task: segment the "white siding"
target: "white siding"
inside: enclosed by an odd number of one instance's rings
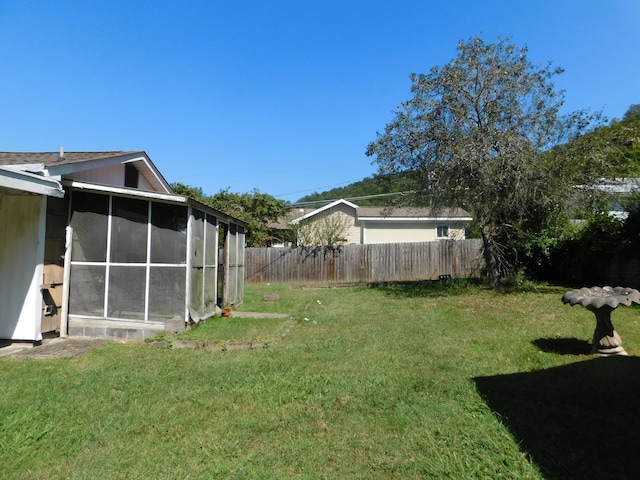
[[[0,189],[0,338],[4,339],[38,341],[42,338],[40,331],[42,308],[42,298],[40,287],[43,280],[45,197],[37,195],[3,195]]]
[[[325,221],[329,217],[337,217],[341,219],[340,223],[344,222],[346,229],[344,240],[345,244],[360,244],[360,227],[356,225],[355,210],[347,205],[341,204],[322,212],[310,218],[309,221],[313,223],[320,224]]]
[[[436,227],[439,225],[449,225],[449,238],[452,239],[460,240],[465,238],[465,230],[463,225],[458,222],[451,222],[443,221],[439,222],[393,221],[368,221],[363,224],[362,229],[362,244],[369,244],[396,243],[421,242],[433,241],[438,240],[436,234]]]
[[[427,228],[423,223],[407,222],[367,222],[363,227],[363,244],[399,243],[432,241],[436,240],[435,225],[431,225]]]
[[[341,217],[347,227],[344,244],[358,244],[360,241],[360,228],[355,223],[355,213],[353,209],[345,205],[339,205],[328,211],[328,215]]]
[[[75,181],[92,183],[120,187],[124,187],[125,171],[125,164],[111,165],[113,166],[95,168],[93,169],[76,172],[69,176],[68,178]],[[153,191],[154,190],[141,174],[138,176],[138,189],[149,191]]]

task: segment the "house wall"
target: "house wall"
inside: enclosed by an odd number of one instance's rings
[[[349,207],[348,205],[340,204],[318,215],[318,220],[328,216],[336,216],[343,220],[347,226],[344,243],[349,244],[360,244],[360,226],[356,224],[355,212],[353,208]]]
[[[43,272],[45,197],[37,195],[7,195],[0,190],[0,339],[36,341],[41,340],[40,321],[42,310],[42,298],[40,290]]]
[[[362,226],[362,244],[369,244],[395,243],[416,242],[436,241],[435,225],[430,225],[426,229],[424,225],[408,222],[368,222]]]
[[[465,238],[465,229],[463,224],[459,222],[431,222],[387,221],[381,222],[369,221],[362,224],[362,231],[361,244],[403,243],[434,241],[439,239],[437,235],[437,225],[449,225],[449,239],[461,240]]]
[[[125,187],[125,164],[111,165],[113,166],[95,168],[88,170],[76,172],[65,178],[81,182],[86,182],[121,187]],[[153,190],[152,186],[146,181],[142,175],[139,175],[138,180],[138,189],[149,191]]]

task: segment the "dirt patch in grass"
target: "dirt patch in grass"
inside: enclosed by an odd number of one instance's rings
[[[234,342],[212,343],[206,343],[196,340],[165,340],[161,341],[144,343],[145,346],[155,348],[204,350],[214,352],[238,350],[267,348],[268,344],[261,342]]]

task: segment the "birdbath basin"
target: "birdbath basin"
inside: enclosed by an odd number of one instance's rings
[[[573,306],[578,304],[593,312],[596,317],[596,327],[594,333],[591,353],[598,353],[604,355],[628,355],[622,345],[621,339],[611,323],[611,312],[621,305],[629,306],[633,303],[640,304],[640,291],[631,288],[606,286],[600,287],[583,288],[566,292],[562,298],[563,303]]]

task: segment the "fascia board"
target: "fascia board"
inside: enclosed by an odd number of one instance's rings
[[[60,183],[54,179],[31,173],[10,168],[0,167],[0,186],[16,190],[61,198],[64,197],[65,192]]]
[[[471,221],[474,219],[471,217],[358,217],[358,221],[370,221],[393,222],[397,221],[410,222],[440,221]]]
[[[140,198],[156,199],[176,203],[187,203],[189,198],[184,196],[168,193],[149,192],[149,191],[105,185],[74,181],[64,180],[61,183],[74,189],[93,191],[103,193],[112,193],[121,196]]]
[[[174,192],[169,184],[157,168],[149,158],[145,155],[146,156],[135,158],[122,163],[129,163],[142,160],[145,164],[148,170],[158,182],[166,191],[168,193]]]
[[[138,153],[126,155],[115,156],[80,162],[72,163],[62,163],[59,165],[48,165],[45,167],[49,172],[51,176],[60,176],[81,171],[110,166],[118,164],[141,160],[145,160],[146,156],[143,154]]]
[[[127,163],[136,162],[143,162],[151,174],[168,194],[172,193],[171,187],[148,157],[145,152],[136,152],[131,154],[120,155],[83,162],[57,165],[50,165],[45,167],[50,176],[63,177],[61,176],[77,172]]]
[[[43,163],[35,163],[33,164],[26,164],[4,165],[0,168],[8,170],[27,172],[34,173],[45,173],[45,167]]]
[[[63,181],[64,185],[75,189],[115,195],[133,198],[141,198],[161,201],[171,203],[183,204],[189,206],[193,206],[208,213],[210,213],[220,218],[237,224],[245,227],[249,224],[241,220],[219,211],[186,196],[153,192],[102,185],[73,181]]]
[[[343,204],[355,209],[357,212],[358,206],[344,199],[340,199],[333,202],[322,207],[312,211],[289,222],[293,224],[297,224],[301,221],[316,215],[333,207],[340,204]]]

